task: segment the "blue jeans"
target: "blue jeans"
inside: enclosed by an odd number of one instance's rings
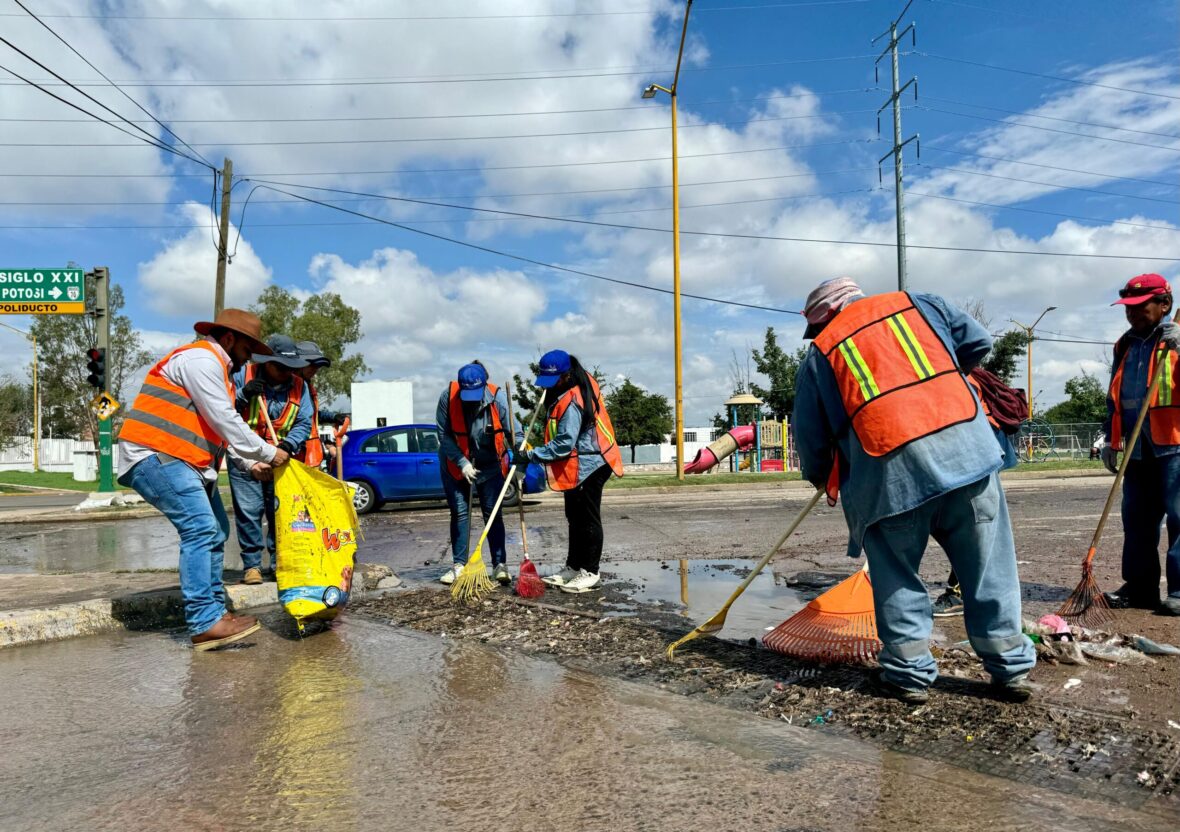
[[[272,569],[276,562],[275,504],[273,482],[258,482],[249,474],[230,466],[229,474],[235,525],[244,569],[261,568],[264,544],[270,555]],[[267,523],[267,531],[264,539],[263,530],[264,515]]]
[[[1135,591],[1157,597],[1161,572],[1158,553],[1161,525],[1166,521],[1168,536],[1166,563],[1167,592],[1171,596],[1180,598],[1180,455],[1156,456],[1148,443],[1141,443],[1141,458],[1131,460],[1126,467],[1123,485],[1122,514],[1124,541],[1122,556],[1122,577]]]
[[[937,667],[928,647],[932,624],[931,602],[925,585],[917,571],[931,535],[943,547],[959,580],[964,604],[965,627],[973,647],[996,682],[1004,682],[1028,672],[1035,665],[1035,651],[1021,628],[1021,593],[1012,534],[1005,496],[997,474],[988,477],[935,498],[914,509],[870,525],[864,540],[873,590],[879,636],[884,646],[879,659],[887,680],[910,689],[925,689],[937,678]]]
[[[216,484],[206,482],[195,469],[180,460],[152,455],[139,462],[120,479],[120,484],[131,487],[172,522],[180,536],[179,573],[187,626],[191,635],[198,635],[210,629],[226,612],[222,575],[225,543],[228,537],[228,520]]]
[[[450,510],[450,537],[454,564],[464,565],[468,560],[467,543],[470,519],[469,514],[469,493],[466,481],[457,481],[444,471],[442,478],[445,494]],[[474,488],[475,496],[479,501],[485,521],[490,514],[504,484],[504,477],[498,472],[485,481],[477,482]],[[487,541],[493,566],[506,563],[505,530],[502,518],[503,510],[502,505],[488,531]]]

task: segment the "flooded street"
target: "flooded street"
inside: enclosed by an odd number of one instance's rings
[[[0,759],[0,810],[3,830],[291,829],[668,830],[900,829],[918,825],[939,829],[1159,829],[1161,818],[885,751],[622,681],[473,643],[408,632],[350,615],[334,629],[298,642],[283,613],[266,614],[266,628],[239,647],[216,654],[195,654],[179,635],[124,633],[0,652],[0,729],[7,751]]]

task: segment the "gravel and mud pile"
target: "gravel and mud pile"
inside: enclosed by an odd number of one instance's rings
[[[974,657],[960,649],[936,650],[942,674],[927,704],[917,707],[873,695],[865,667],[801,664],[751,644],[704,638],[685,645],[671,662],[664,655],[665,646],[690,628],[682,618],[652,608],[626,618],[603,615],[619,588],[608,585],[605,592],[573,596],[549,591],[543,601],[525,601],[500,589],[473,606],[454,605],[449,593],[430,588],[411,589],[357,604],[350,612],[449,638],[479,641],[503,649],[550,656],[569,667],[645,683],[812,730],[844,733],[887,748],[1070,793],[1093,795],[1127,805],[1155,804],[1169,813],[1180,811],[1180,730],[1142,718],[1133,708],[1097,709],[1059,700],[1057,676],[1069,670],[1051,666],[1033,677],[1045,687],[1034,701],[1021,705],[1002,704],[988,698],[984,673]],[[1175,686],[1165,685],[1170,702],[1175,700]],[[1174,664],[1165,673],[1175,677]]]

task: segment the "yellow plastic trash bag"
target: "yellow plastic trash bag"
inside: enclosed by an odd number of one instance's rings
[[[355,563],[359,525],[349,488],[343,483],[292,459],[275,470],[274,488],[276,501],[277,565],[276,574],[279,600],[302,628],[304,622],[311,619],[332,620],[348,601]]]

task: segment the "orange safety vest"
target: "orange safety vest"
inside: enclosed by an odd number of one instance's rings
[[[1163,446],[1180,445],[1180,393],[1177,374],[1178,353],[1158,344],[1153,350],[1148,370],[1149,385],[1154,376],[1160,356],[1166,356],[1162,379],[1156,395],[1148,405],[1147,429],[1153,444]],[[1115,353],[1118,363],[1111,382],[1109,393],[1114,405],[1110,441],[1111,446],[1117,450],[1123,450],[1123,431],[1121,407],[1121,391],[1123,376],[1128,351],[1125,347],[1120,351],[1121,342],[1115,346]]]
[[[293,375],[286,403],[279,416],[271,420],[276,434],[273,440],[276,444],[286,438],[296,421],[302,399],[304,380],[299,375]],[[260,436],[269,442],[272,438],[266,420],[262,417],[260,403],[264,397],[256,396],[249,402],[245,422]],[[244,383],[249,383],[257,374],[257,364],[248,364],[245,371]]]
[[[989,405],[984,397],[982,387],[978,381],[974,376],[967,374],[966,379],[968,383],[973,389],[977,396],[990,425],[997,430],[1001,430],[1001,425],[993,416]]]
[[[851,425],[865,452],[879,458],[914,441],[957,424],[969,422],[977,416],[979,406],[953,356],[906,292],[895,292],[863,298],[843,309],[813,342],[831,366]]]
[[[323,444],[320,436],[318,418],[318,394],[313,384],[308,382],[309,391],[312,402],[312,418],[311,433],[302,450],[295,458],[309,466],[319,468],[324,458]]]
[[[471,444],[467,425],[459,395],[460,387],[457,381],[450,382],[448,411],[450,432],[454,437],[460,450],[468,460],[472,460]],[[498,391],[496,386],[490,383],[486,386],[493,399],[489,409],[493,429],[495,448],[503,476],[507,477],[509,468],[504,430],[494,399]],[[446,464],[448,471],[455,480],[462,479],[462,470],[448,458]]]
[[[230,377],[228,363],[210,342],[202,340],[176,348],[150,369],[131,409],[126,416],[119,434],[119,440],[135,443],[181,460],[197,468],[219,467],[227,444],[205,420],[184,388],[164,378],[163,369],[174,356],[191,349],[204,349],[214,354],[222,365],[227,398],[231,405],[234,400],[234,387]]]
[[[616,476],[623,476],[623,466],[620,452],[615,440],[613,426],[603,400],[597,381],[591,376],[589,380],[598,407],[595,427],[599,452]],[[575,446],[568,457],[546,463],[548,483],[556,491],[570,490],[578,485],[578,451],[575,440]],[[546,445],[556,436],[560,421],[571,404],[577,404],[585,415],[587,411],[579,386],[575,385],[558,399],[549,412],[544,435]],[[587,431],[584,420],[582,431]]]

